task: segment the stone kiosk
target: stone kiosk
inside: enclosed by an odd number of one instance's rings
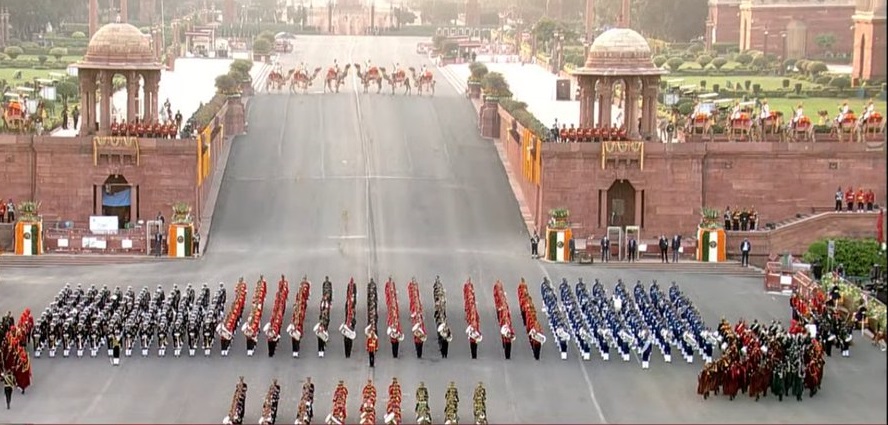
[[[174,204],[184,204],[190,207],[194,217],[205,217],[208,213],[214,179],[220,178],[230,141],[229,135],[239,134],[244,128],[243,106],[239,97],[223,101],[218,112],[195,138],[180,139],[111,135],[112,119],[115,109],[112,98],[114,74],[126,78],[125,117],[127,121],[140,119],[147,123],[158,120],[160,101],[158,91],[163,67],[151,40],[134,26],[123,23],[112,23],[99,28],[91,39],[85,57],[77,64],[82,92],[80,130],[70,137],[0,134],[0,176],[4,177],[3,195],[17,201],[39,201],[43,235],[39,249],[49,253],[147,253],[151,236],[157,229],[151,226],[159,211],[170,224]],[[118,228],[97,234],[89,230],[91,217],[118,217]],[[0,226],[0,247],[11,251],[13,231]]]

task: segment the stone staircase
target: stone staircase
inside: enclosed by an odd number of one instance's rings
[[[45,254],[47,255],[32,256],[0,255],[0,268],[28,268],[51,267],[97,266],[156,263],[167,262],[181,261],[181,259],[166,257],[156,257],[144,255],[140,256],[128,255],[99,255],[79,254],[75,255],[57,254]]]
[[[657,260],[642,260],[634,263],[612,261],[607,263],[602,263],[598,261],[591,265],[591,268],[613,270],[628,270],[650,272],[664,272],[688,274],[714,275],[733,276],[761,277],[763,273],[761,269],[742,267],[738,261],[730,261],[719,263],[711,263],[688,260],[665,264]]]

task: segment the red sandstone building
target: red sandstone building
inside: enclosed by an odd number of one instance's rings
[[[654,243],[659,235],[681,234],[690,244],[701,221],[701,208],[753,208],[758,211],[760,232],[729,232],[728,253],[736,252],[742,239],[746,237],[753,241],[753,257],[760,265],[770,254],[801,253],[817,238],[831,236],[876,237],[876,214],[819,214],[833,209],[835,188],[860,187],[875,190],[877,205],[886,205],[886,143],[883,138],[861,143],[840,143],[835,140],[819,139],[817,143],[757,142],[716,142],[658,143],[631,141],[591,143],[540,143],[503,109],[499,108],[499,139],[506,156],[506,165],[517,179],[518,197],[525,199],[534,227],[544,231],[551,209],[569,208],[574,237],[599,239],[608,233],[613,242],[612,228],[623,234],[638,226],[641,243]],[[581,85],[581,127],[588,127],[598,121],[589,108],[595,98],[609,94],[612,80],[629,81],[640,99],[656,97],[657,74],[647,71],[652,68],[649,47],[643,37],[625,28],[609,30],[597,38],[590,48],[586,66],[575,71]],[[642,124],[657,112],[649,107],[639,109]],[[782,222],[819,213],[795,225],[781,226]],[[603,76],[597,74],[598,69],[612,69],[615,75]],[[777,229],[766,231],[769,223]],[[632,78],[642,79],[636,86]]]

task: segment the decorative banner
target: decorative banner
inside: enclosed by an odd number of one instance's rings
[[[186,258],[192,256],[193,236],[192,238],[193,228],[191,224],[174,224],[170,226],[168,243],[169,245],[169,257]]]
[[[41,255],[42,251],[42,231],[40,223],[32,222],[20,222],[15,224],[15,254],[25,256]]]
[[[706,229],[700,228],[698,231],[698,238],[697,257],[698,261],[707,262],[721,262],[726,261],[726,232],[722,229]]]
[[[546,230],[548,234],[547,241],[547,259],[551,261],[560,262],[568,262],[571,260],[570,253],[570,240],[572,237],[572,233],[571,229],[552,229],[550,228]]]

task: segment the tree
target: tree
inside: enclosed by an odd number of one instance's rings
[[[54,47],[48,52],[50,56],[53,56],[57,62],[61,61],[62,58],[68,54],[67,49],[60,47]]]
[[[677,70],[684,64],[684,59],[680,57],[671,57],[666,63],[670,70],[676,71]]]
[[[512,96],[512,93],[509,88],[509,85],[502,74],[497,72],[488,72],[483,78],[481,82],[482,85],[482,89],[486,95],[499,98],[507,98]]]
[[[66,102],[73,99],[77,98],[79,95],[79,86],[75,83],[67,79],[59,82],[56,86],[56,90],[59,95]]]
[[[4,48],[4,53],[8,56],[13,60],[16,60],[19,56],[23,54],[24,52],[22,48],[17,46],[12,46]]]
[[[828,66],[823,62],[818,61],[814,61],[808,63],[805,69],[808,73],[814,76],[818,75],[824,72],[828,71]]]
[[[488,69],[484,63],[478,62],[474,62],[469,65],[471,75],[469,80],[472,81],[481,82],[488,73]]]
[[[846,239],[835,239],[835,257],[831,265],[843,264],[847,276],[868,276],[871,268],[875,264],[879,264],[882,270],[886,270],[886,257],[875,239]],[[825,238],[810,245],[803,257],[805,261],[811,263],[818,262],[823,265],[827,265],[828,253],[828,242]]]
[[[703,67],[707,66],[708,64],[712,62],[713,58],[710,56],[706,55],[702,55],[697,58],[697,62]]]
[[[246,74],[249,74],[253,66],[254,62],[249,60],[241,59],[235,59],[230,66],[230,70],[236,70]]]
[[[45,55],[39,55],[38,58],[38,62],[39,62],[41,66],[45,64],[48,59],[49,58]]]
[[[269,54],[272,48],[272,44],[268,40],[264,38],[257,38],[253,44],[253,52],[257,54],[264,55]]]
[[[823,52],[829,52],[836,42],[836,36],[832,33],[820,33],[815,38],[815,43],[820,47]]]
[[[218,93],[223,94],[231,94],[235,92],[237,87],[239,83],[230,75],[224,74],[216,77],[215,82],[215,86]]]
[[[708,0],[635,0],[631,2],[630,21],[630,26],[647,36],[668,41],[687,42],[703,35],[705,30],[705,23],[708,16]],[[618,22],[622,0],[596,0],[595,6],[596,12],[596,22],[599,27],[612,26]]]
[[[257,37],[257,39],[262,39],[266,40],[270,43],[272,44],[276,41],[275,38],[275,33],[274,33],[270,31],[262,31]]]
[[[71,38],[74,39],[85,39],[86,37],[85,33],[78,31],[76,31],[71,34]]]

